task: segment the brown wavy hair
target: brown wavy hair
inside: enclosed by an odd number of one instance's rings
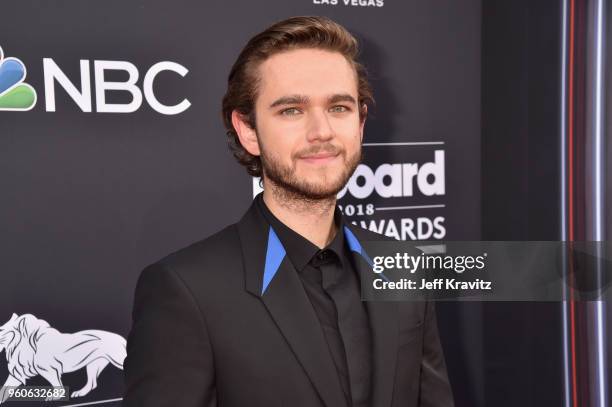
[[[232,123],[232,113],[235,109],[243,118],[250,128],[255,129],[255,102],[257,95],[259,81],[257,70],[260,64],[272,55],[293,49],[310,48],[322,49],[342,54],[355,70],[357,77],[358,99],[360,120],[364,121],[367,114],[366,105],[374,103],[371,86],[368,82],[366,68],[357,61],[359,49],[357,40],[349,31],[339,24],[328,18],[319,16],[297,16],[278,22],[251,38],[241,52],[232,67],[228,79],[228,86],[222,102],[222,114],[230,149],[239,163],[244,166],[251,176],[262,177],[262,167],[260,157],[250,154],[241,144]]]

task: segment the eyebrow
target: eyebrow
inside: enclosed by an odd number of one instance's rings
[[[328,98],[328,103],[331,104],[341,102],[346,102],[351,103],[355,105],[357,104],[357,102],[354,97],[349,94],[335,94]]]
[[[271,109],[279,106],[290,105],[304,105],[308,104],[310,100],[307,96],[301,95],[290,95],[281,97],[274,101],[269,107]],[[334,94],[327,98],[327,103],[329,104],[341,102],[347,102],[356,105],[357,103],[354,97],[346,93],[340,94]]]

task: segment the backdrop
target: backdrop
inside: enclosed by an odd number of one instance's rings
[[[24,0],[0,3],[0,43],[4,59],[0,63],[0,93],[17,84],[20,91],[0,99],[0,256],[4,274],[0,288],[0,325],[26,313],[67,334],[92,329],[109,332],[109,346],[117,348],[130,330],[134,286],[141,269],[162,257],[239,220],[258,188],[253,179],[235,162],[227,147],[219,109],[230,67],[248,38],[278,20],[295,15],[327,15],[347,27],[362,43],[362,60],[370,73],[376,104],[367,120],[364,141],[365,160],[342,193],[339,203],[351,220],[367,228],[405,240],[479,240],[488,229],[481,224],[484,212],[502,228],[504,215],[492,203],[485,212],[480,171],[498,168],[497,188],[513,179],[512,171],[534,157],[506,161],[494,126],[487,149],[499,149],[485,160],[481,156],[481,129],[483,110],[493,126],[503,123],[494,111],[480,109],[483,94],[496,107],[495,85],[525,85],[504,68],[504,53],[494,54],[496,40],[512,37],[512,31],[546,22],[552,39],[558,34],[557,5],[526,17],[526,1],[507,7],[519,25],[496,25],[504,19],[500,5],[483,8],[479,0],[392,1],[387,0],[145,1],[115,1],[93,2]],[[503,320],[477,303],[439,305],[439,323],[457,406],[511,405],[513,389],[507,382],[520,370],[512,359],[503,357],[516,338],[494,334],[518,315],[506,308]],[[70,402],[120,405],[123,390],[121,366],[108,365],[100,375],[97,388]],[[550,352],[544,400],[558,402],[561,389],[557,348],[525,341],[516,349]],[[87,383],[87,369],[62,374],[63,384],[76,391]],[[535,64],[556,64],[557,53],[536,55],[521,68],[523,73]],[[557,322],[546,309],[532,329],[545,320],[554,331]],[[487,379],[485,356],[501,362],[493,366],[496,377]],[[0,383],[10,374],[5,359],[0,360]],[[493,199],[499,192],[492,181],[483,185]],[[554,230],[554,207],[543,230]],[[558,94],[548,91],[543,97],[556,104]],[[27,384],[48,384],[39,374]],[[557,178],[554,172],[541,183],[547,186]],[[527,96],[509,92],[517,104]],[[509,42],[520,48],[521,38]]]

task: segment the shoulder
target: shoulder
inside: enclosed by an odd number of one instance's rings
[[[141,274],[157,271],[169,273],[178,277],[188,285],[196,280],[205,281],[217,280],[230,275],[242,269],[242,261],[240,241],[238,236],[236,224],[232,224],[219,231],[201,240],[194,242],[167,255],[146,267]]]
[[[165,266],[177,270],[195,264],[200,265],[214,263],[220,261],[226,261],[228,257],[240,252],[240,242],[237,231],[236,224],[232,224],[227,226],[223,229],[205,238],[190,244],[167,255],[158,261]]]

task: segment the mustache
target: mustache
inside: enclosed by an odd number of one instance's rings
[[[326,144],[322,145],[316,146],[300,151],[297,155],[297,157],[301,158],[321,153],[327,153],[335,155],[345,152],[343,151],[345,150],[341,148],[332,144]]]

